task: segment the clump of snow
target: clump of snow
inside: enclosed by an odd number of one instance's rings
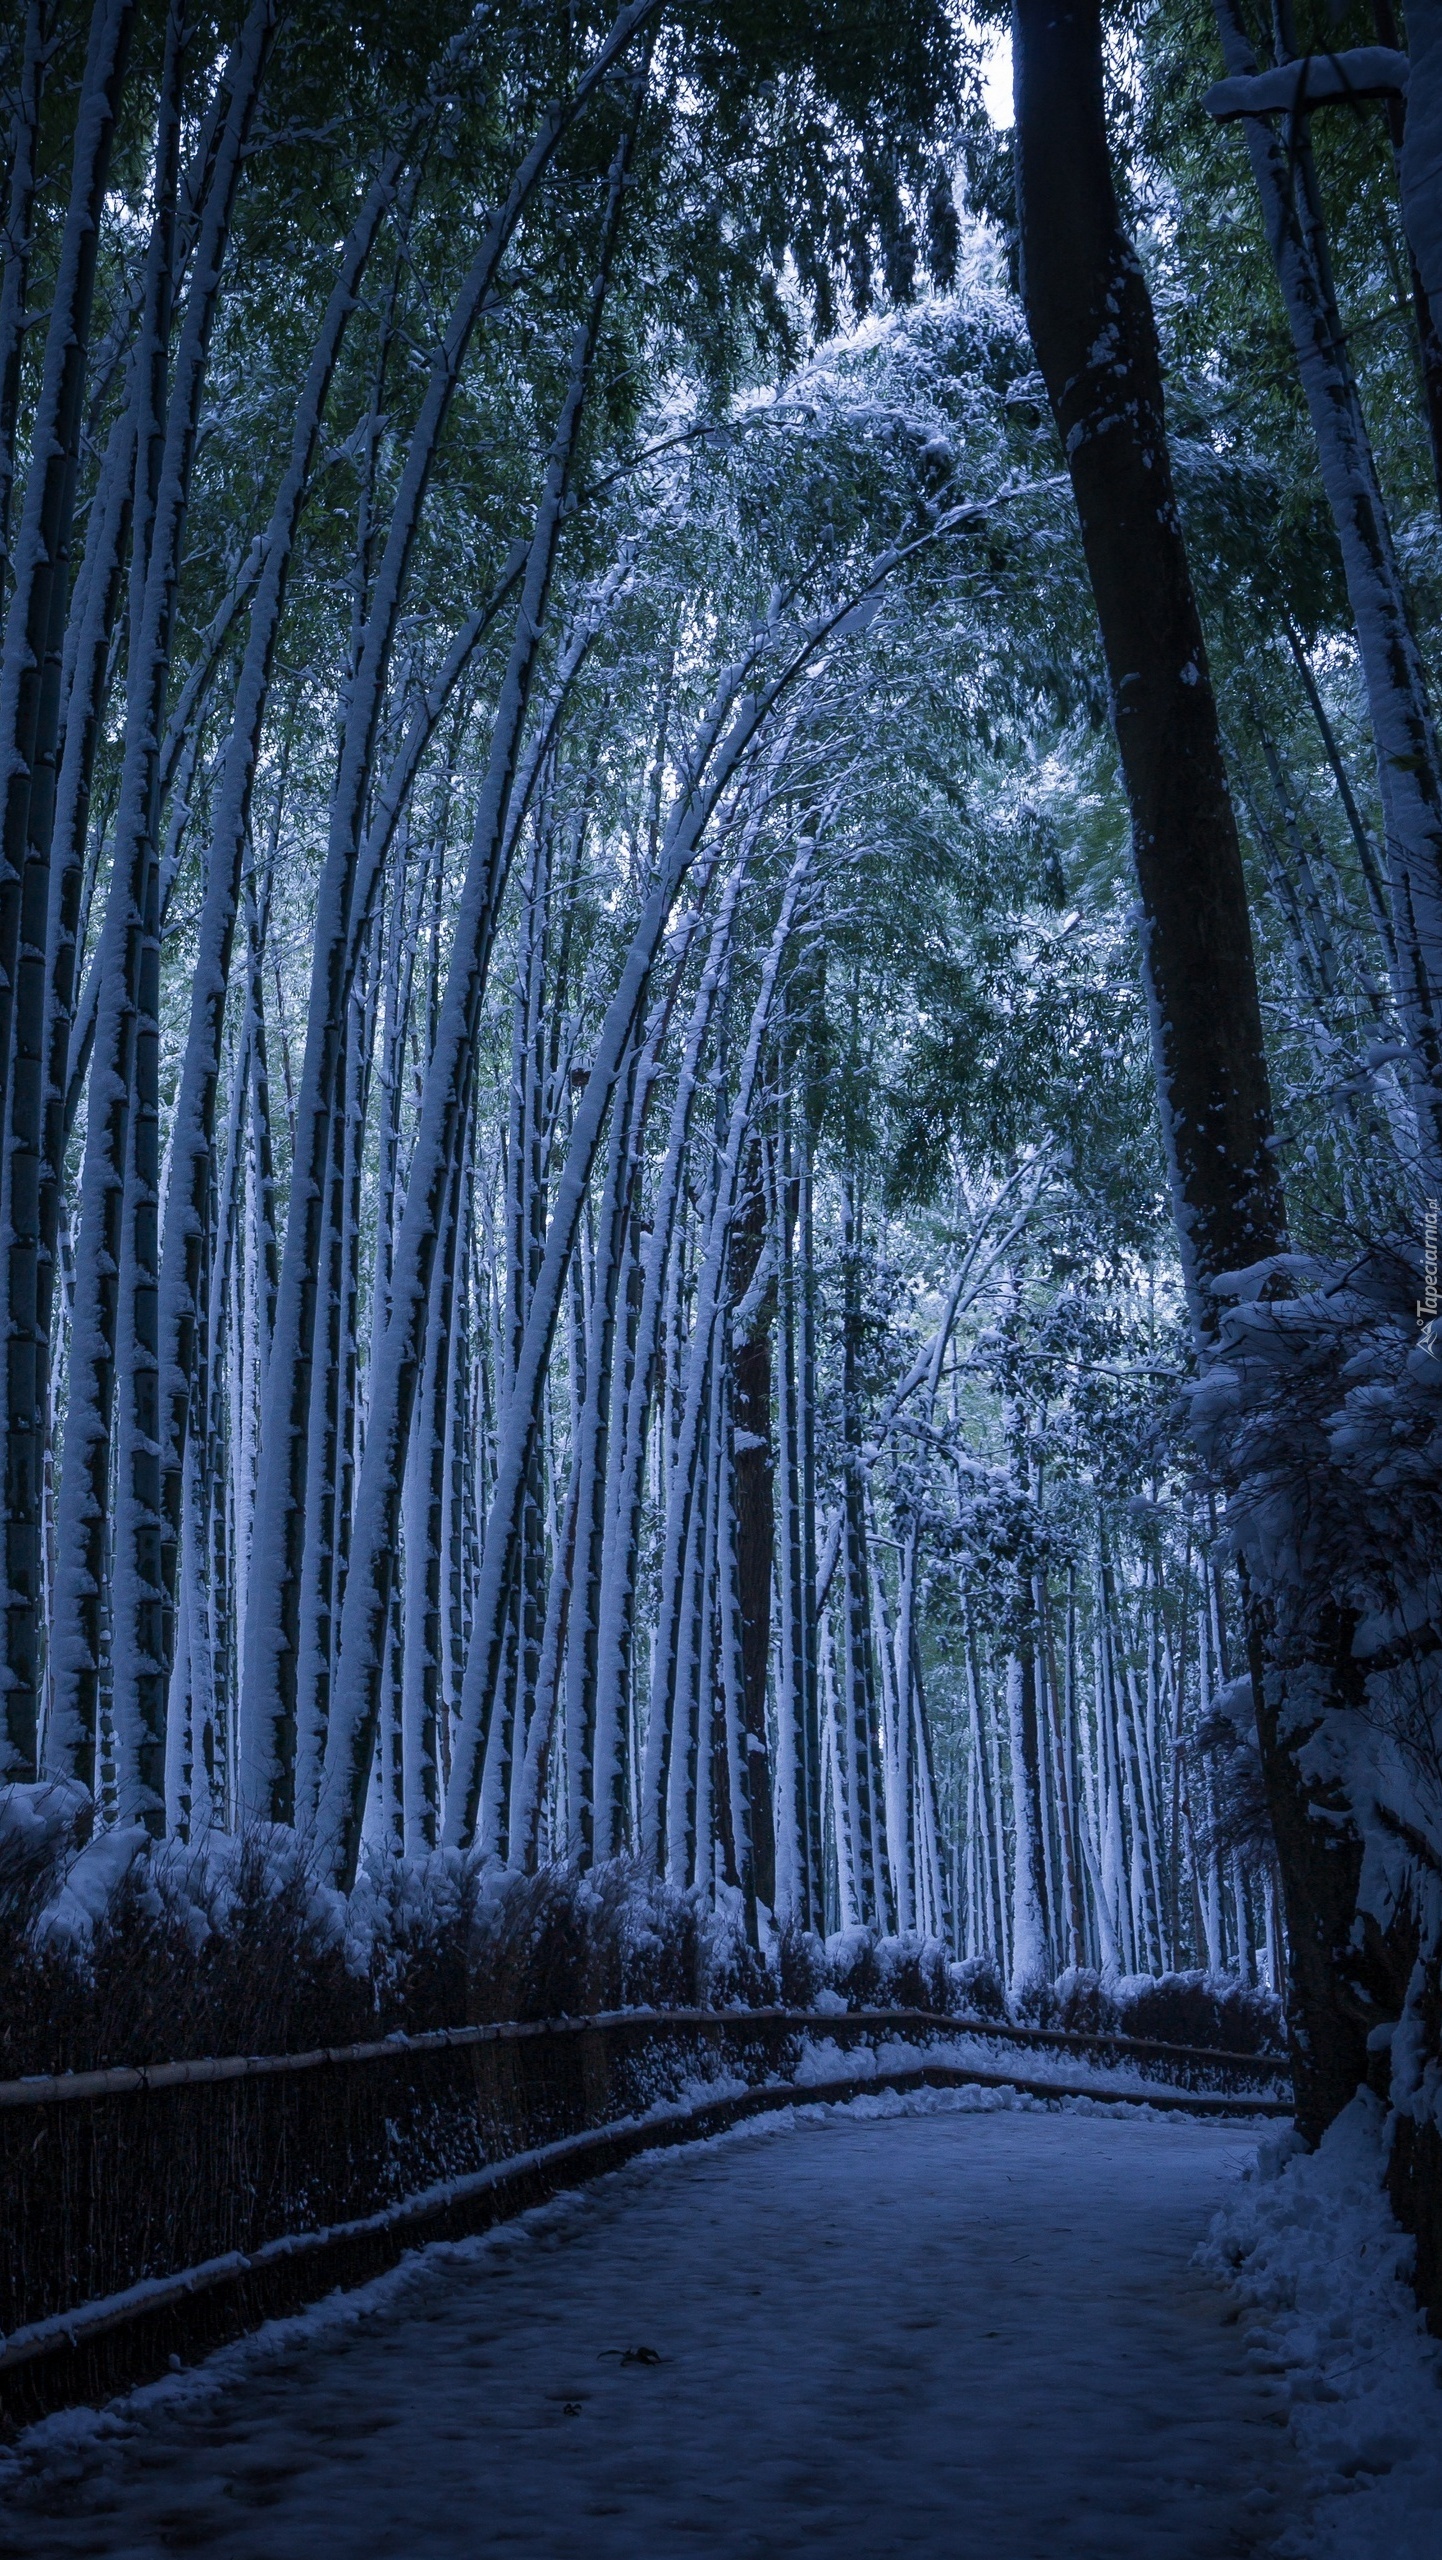
[[[952,1964],[949,1969],[952,1996],[950,2004],[962,2014],[1000,2022],[1007,2020],[1010,2014],[1005,1988],[996,1965],[988,1956],[974,1956]]]
[[[66,1842],[89,1827],[92,1806],[89,1790],[77,1782],[65,1781],[17,1782],[0,1788],[0,1850],[57,1856]]]
[[[1384,2188],[1387,2113],[1373,2094],[1361,2090],[1311,2155],[1288,2132],[1261,2145],[1232,2200],[1214,2218],[1199,2262],[1229,2279],[1254,2315],[1250,2339],[1254,2367],[1283,2377],[1293,2435],[1312,2476],[1316,2505],[1311,2523],[1284,2536],[1277,2552],[1287,2560],[1435,2560],[1442,2509],[1442,2343],[1429,2337],[1409,2283],[1414,2245],[1392,2214]]]
[[[148,1844],[148,1835],[142,1826],[130,1826],[103,1833],[91,1839],[78,1853],[53,1898],[44,1906],[35,1929],[39,1943],[58,1942],[80,1948],[89,1944],[97,1926],[105,1920],[124,1880]]]
[[[58,1877],[90,1834],[94,1820],[90,1791],[81,1785],[65,1782],[21,1782],[0,1786],[0,1922],[9,1936],[35,1928],[53,1892]]]

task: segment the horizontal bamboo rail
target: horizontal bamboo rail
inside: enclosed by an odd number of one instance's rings
[[[387,2061],[430,2052],[467,2050],[487,2044],[633,2027],[702,2033],[751,2022],[781,2025],[827,2036],[850,2029],[876,2033],[888,2026],[910,2033],[981,2036],[1032,2048],[1087,2052],[1268,2077],[1290,2076],[1291,2063],[1283,2056],[1171,2044],[1113,2033],[1033,2028],[916,2010],[828,2013],[775,2008],[739,2010],[613,2011],[531,2022],[493,2022],[280,2055],[219,2057],[24,2077],[0,2083],[0,2110],[35,2105],[63,2104],[115,2095],[262,2078]]]

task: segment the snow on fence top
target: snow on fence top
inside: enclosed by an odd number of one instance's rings
[[[81,2101],[119,2094],[277,2076],[503,2042],[631,2028],[657,2031],[721,2031],[739,2024],[819,2031],[833,2037],[838,2028],[868,2032],[887,2027],[979,2036],[1025,2046],[1143,2058],[1252,2075],[1285,2076],[1291,2069],[1286,2057],[1171,2044],[1117,2034],[1023,2027],[996,2021],[971,2021],[940,2012],[905,2010],[853,2011],[840,2015],[802,2010],[749,2008],[729,2010],[613,2011],[553,2020],[489,2022],[291,2054],[230,2056],[25,2077],[0,2083],[0,2109]]]

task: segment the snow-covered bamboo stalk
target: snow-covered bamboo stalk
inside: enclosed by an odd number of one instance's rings
[[[1074,1967],[1085,1963],[1083,1892],[1078,1863],[1074,1783],[1073,1596],[1069,1586],[1067,1599],[1065,1669],[1059,1684],[1056,1671],[1052,1603],[1045,1576],[1041,1581],[1040,1641],[1047,1674],[1048,1732],[1059,1855],[1057,1941],[1065,1940],[1067,1963]]]
[[[823,1725],[823,1767],[827,1810],[830,1814],[834,1872],[836,1885],[835,1920],[842,1930],[856,1927],[865,1909],[853,1826],[852,1805],[847,1772],[848,1748],[837,1684],[833,1613],[829,1608],[822,1620],[820,1646],[820,1685]]]
[[[760,1939],[753,1778],[754,1738],[747,1733],[734,1454],[733,1415],[722,1409],[719,1433],[715,1544],[716,1566],[716,1644],[720,1667],[721,1715],[716,1762],[718,1773],[717,1799],[722,1821],[721,1881],[740,1892],[748,1941],[756,1946]],[[723,1345],[723,1391],[732,1374]]]
[[[776,1776],[777,1914],[811,1928],[818,1925],[817,1880],[808,1820],[820,1743],[810,1718],[807,1677],[808,1607],[815,1570],[807,1571],[804,1546],[800,1350],[797,1292],[796,1230],[799,1184],[793,1171],[789,1095],[782,1075],[772,1217],[779,1248],[778,1313],[778,1403],[781,1455],[781,1531],[776,1562],[777,1590]]]
[[[175,250],[172,182],[163,191],[156,292],[140,360],[153,370],[156,389],[147,426],[137,437],[136,555],[123,765],[105,918],[81,1198],[82,1212],[58,1541],[55,1722],[71,1729],[90,1720],[100,1654],[97,1604],[104,1575],[104,1520],[110,1461],[112,1397],[117,1403],[109,1617],[119,1812],[159,1828],[163,1820],[164,1734],[172,1596],[162,1579],[158,1389],[159,983],[158,771],[183,539],[210,346],[242,162],[275,29],[275,0],[252,0],[224,72],[225,109],[192,249],[184,308],[167,390],[165,356]],[[181,93],[178,71],[173,96],[177,144]],[[153,467],[148,530],[141,508]]]
[[[922,1864],[925,1851],[916,1826],[917,1798],[922,1759],[917,1740],[917,1705],[914,1682],[914,1620],[919,1528],[914,1516],[903,1537],[899,1559],[895,1626],[889,1632],[886,1687],[890,1694],[891,1764],[888,1773],[888,1838],[898,1932],[907,1933],[917,1926],[923,1901]],[[885,1639],[886,1587],[878,1565],[876,1569],[878,1618]]]
[[[572,1565],[581,1490],[580,1476],[573,1469],[561,1520],[557,1524],[536,1682],[534,1706],[526,1736],[520,1782],[513,1805],[509,1862],[527,1872],[534,1872],[539,1856],[541,1818],[560,1695],[561,1667],[572,1588]]]
[[[912,1679],[916,1784],[914,1820],[918,1849],[918,1928],[954,1945],[958,1897],[949,1878],[942,1852],[942,1835],[937,1791],[935,1754],[920,1662],[920,1648],[913,1628]]]
[[[619,1293],[624,1266],[635,1169],[635,1106],[640,1044],[635,1045],[623,1063],[612,1108],[596,1222],[583,1393],[571,1463],[578,1491],[564,1675],[567,1795],[566,1843],[568,1854],[588,1860],[594,1855],[597,1795],[602,1786],[611,1795],[611,1767],[596,1771],[596,1719],[600,1592]]]
[[[1038,1815],[1026,1724],[1028,1667],[1022,1655],[1012,1652],[1006,1664],[1006,1706],[1011,1769],[1014,1851],[1010,1975],[1013,1992],[1021,1993],[1048,1973],[1047,1948],[1041,1885],[1041,1845],[1038,1836]]]
[[[445,1516],[450,1449],[448,1423],[453,1409],[456,1350],[453,1334],[465,1159],[459,1154],[445,1212],[445,1232],[432,1274],[431,1302],[406,1488],[403,1735],[405,1778],[405,1826],[407,1843],[416,1854],[426,1854],[438,1845],[442,1791],[442,1661],[446,1635],[443,1609]]]
[[[859,1187],[854,1166],[848,1166],[842,1185],[841,1255],[843,1268],[841,1509],[843,1710],[845,1718],[848,1797],[857,1899],[863,1918],[885,1929],[889,1917],[879,1759],[874,1740],[878,1724],[860,1396],[862,1229]]]
[[[817,1297],[814,1250],[814,1143],[808,1128],[799,1145],[797,1182],[799,1303],[797,1337],[798,1456],[801,1511],[799,1618],[803,1734],[808,1752],[805,1835],[814,1925],[822,1925],[825,1901],[819,1669],[819,1616],[815,1599],[817,1576],[817,1439],[818,1379],[816,1333]]]
[[[674,1592],[676,1643],[667,1713],[670,1740],[665,1769],[664,1870],[673,1884],[683,1890],[697,1880],[702,1825],[710,1836],[709,1771],[706,1767],[710,1699],[706,1677],[709,1627],[707,1570],[712,1558],[720,1360],[714,1330],[699,1358],[700,1411],[693,1439],[693,1496],[686,1518],[683,1550],[678,1560]],[[656,1668],[653,1662],[651,1717],[656,1714]],[[699,1349],[693,1338],[693,1362]],[[688,1363],[688,1379],[697,1371]]]
[[[982,1948],[1001,1953],[1001,1899],[996,1895],[994,1866],[997,1820],[982,1722],[982,1710],[972,1633],[969,1622],[965,1633],[963,1667],[967,1713],[968,1763],[972,1793],[968,1827],[969,1840],[973,1823],[977,1832],[975,1871],[973,1888],[975,1918],[969,1924],[975,1935],[967,1953],[979,1952]]]
[[[0,1125],[9,1130],[13,1082],[39,1083],[44,1057],[46,886],[59,739],[61,657],[100,224],[133,20],[133,0],[95,0],[74,129],[70,190],[51,303],[21,519],[7,563],[10,588],[0,669]],[[3,1502],[5,1523],[3,1700],[0,1704],[0,1776],[36,1772],[42,1673],[44,1391],[49,1317],[20,1273],[0,1271],[0,1333],[5,1341]],[[24,245],[15,238],[6,279],[7,309],[17,333],[0,388],[8,404],[10,371],[18,372],[31,207],[15,199],[16,218],[24,217]],[[39,1168],[21,1160],[0,1170],[6,1234],[38,1224],[39,1208],[29,1195]],[[25,78],[37,81],[28,22]],[[107,458],[123,467],[127,457],[112,438]],[[23,165],[16,174],[22,197],[30,188]],[[7,519],[13,459],[4,490]],[[19,1037],[18,1071],[10,1057]]]
[[[228,1722],[222,1710],[230,1692],[226,1603],[234,1576],[245,1510],[244,1497],[227,1505],[226,1439],[244,1440],[232,1393],[235,1355],[243,1364],[248,1346],[244,1296],[251,1237],[243,1220],[256,1199],[249,1149],[250,1054],[259,1026],[247,1007],[235,1046],[222,1184],[212,1208],[200,1307],[201,1341],[193,1388],[196,1421],[187,1443],[177,1630],[167,1709],[166,1749],[167,1809],[175,1828],[171,1786],[188,1768],[190,1784],[185,1833],[226,1817],[231,1803]],[[247,1399],[242,1365],[241,1402]]]

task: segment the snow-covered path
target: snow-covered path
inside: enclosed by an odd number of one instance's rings
[[[0,2553],[147,2560],[185,2550],[250,2560],[436,2560],[513,2552],[547,2560],[681,2560],[681,2555],[926,2555],[926,2560],[1224,2560],[1265,2546],[1299,2507],[1298,2475],[1269,2385],[1247,2372],[1230,2298],[1189,2266],[1194,2245],[1250,2144],[1244,2131],[1204,2123],[1044,2111],[937,2109],[903,2115],[869,2102],[637,2165],[487,2241],[448,2250],[130,2402],[101,2426],[51,2421],[40,2469],[9,2481]]]

